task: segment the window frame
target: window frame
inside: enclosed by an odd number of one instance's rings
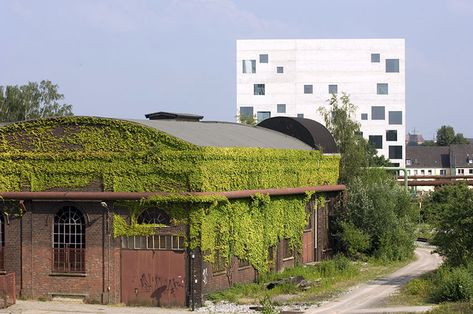
[[[388,111],[388,124],[391,125],[403,125],[403,116],[402,118],[403,111]],[[400,120],[397,119],[401,118],[400,119]]]
[[[402,145],[389,145],[388,149],[389,151],[388,153],[389,159],[403,159],[403,152]],[[396,153],[398,148],[400,148],[400,155],[398,158]]]
[[[377,120],[381,121],[386,120],[386,110],[385,106],[372,106],[371,109],[371,120]],[[378,114],[381,112],[376,112],[377,110],[381,110],[382,107],[382,119],[380,114],[378,118]]]
[[[304,92],[304,94],[313,94],[313,84],[304,84],[303,90]]]
[[[257,83],[253,84],[254,88],[253,93],[254,91],[254,95],[259,96],[265,95],[265,84],[263,83]]]
[[[276,73],[279,74],[283,74],[284,72],[284,67],[282,66],[277,66],[276,69]]]
[[[389,84],[387,83],[377,83],[377,95],[389,95]]]
[[[338,84],[329,84],[328,86],[328,90],[329,94],[336,94],[334,95],[338,94]],[[333,89],[335,90],[333,93]]]
[[[79,274],[86,274],[86,263],[85,258],[86,254],[86,229],[85,216],[83,212],[75,206],[71,205],[64,205],[55,214],[53,218],[52,231],[52,273]]]
[[[376,149],[383,149],[383,136],[381,135],[369,135],[368,140],[369,144],[373,146]],[[379,140],[380,138],[380,142]]]
[[[243,59],[242,62],[242,73],[247,74],[255,74],[256,72],[256,60],[252,59]],[[250,61],[251,63],[251,68],[249,72],[247,68],[246,67],[246,62],[247,62]]]
[[[268,64],[269,62],[269,55],[267,54],[259,54],[259,63],[264,63]]]
[[[287,104],[277,104],[277,113],[286,113],[287,106],[285,105]],[[279,110],[281,109],[283,108],[283,110]]]
[[[394,142],[398,140],[398,134],[397,130],[386,130],[386,141],[390,141]],[[394,136],[391,135],[395,134],[394,135]]]
[[[371,53],[371,63],[380,63],[380,53]]]
[[[386,59],[385,62],[385,72],[388,73],[399,73],[400,71],[400,60],[398,59]]]

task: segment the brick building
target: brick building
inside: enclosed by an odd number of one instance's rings
[[[227,287],[233,283],[253,281],[266,264],[274,272],[295,264],[320,260],[330,256],[329,217],[339,194],[345,187],[336,184],[338,173],[338,155],[320,153],[317,149],[323,146],[327,152],[334,149],[333,138],[315,134],[307,141],[275,131],[273,126],[253,127],[230,123],[200,122],[199,116],[158,113],[147,116],[150,120],[129,121],[87,117],[59,118],[23,122],[0,127],[0,195],[3,199],[0,226],[0,267],[3,274],[15,273],[17,295],[30,298],[65,296],[77,296],[91,302],[183,306],[200,303],[207,293]],[[280,210],[281,217],[291,217],[307,225],[291,235],[287,230],[290,226],[281,226],[279,235],[268,237],[262,264],[245,252],[253,250],[248,243],[240,242],[246,248],[236,255],[224,255],[226,242],[220,239],[220,224],[214,215],[221,215],[221,209],[244,208],[238,215],[250,219],[254,209],[268,210],[286,202],[302,215]],[[300,126],[311,122],[294,119],[283,122]],[[258,195],[267,195],[267,205],[258,205]],[[227,225],[238,218],[224,217]],[[215,241],[216,249],[207,247]],[[306,192],[315,192],[309,198]]]

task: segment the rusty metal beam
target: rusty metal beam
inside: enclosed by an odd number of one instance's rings
[[[321,186],[311,186],[295,188],[265,189],[247,190],[218,192],[182,192],[178,193],[156,192],[0,192],[0,198],[16,200],[98,200],[102,201],[111,200],[139,200],[148,198],[154,196],[168,196],[172,195],[191,196],[202,196],[217,195],[224,196],[230,199],[248,198],[257,194],[267,194],[271,196],[298,195],[307,192],[330,192],[343,191],[346,189],[345,185],[323,185]]]

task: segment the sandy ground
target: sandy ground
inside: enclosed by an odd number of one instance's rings
[[[406,312],[425,312],[431,308],[424,306],[420,307],[415,307],[375,308],[380,304],[382,300],[388,297],[398,289],[402,285],[406,283],[410,280],[424,273],[435,269],[441,264],[442,260],[438,254],[432,254],[432,248],[428,247],[418,247],[416,250],[417,259],[413,262],[400,269],[388,276],[363,284],[357,286],[346,293],[333,300],[324,303],[319,307],[310,309],[305,312],[309,314],[314,313],[383,313]]]

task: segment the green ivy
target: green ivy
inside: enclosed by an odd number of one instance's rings
[[[309,195],[274,197],[258,195],[250,199],[230,200],[217,195],[191,196],[182,192],[216,191],[298,187],[329,184],[336,184],[339,171],[339,156],[322,154],[317,150],[307,151],[280,149],[228,147],[200,147],[135,122],[103,118],[85,117],[63,117],[15,123],[0,128],[0,191],[88,190],[92,188],[105,191],[148,192],[158,191],[171,192],[168,196],[153,197],[139,202],[122,202],[119,206],[125,206],[130,212],[130,223],[118,215],[113,216],[114,236],[152,235],[159,226],[137,224],[137,218],[143,209],[156,205],[167,211],[173,220],[173,224],[188,224],[190,231],[187,241],[190,248],[201,247],[207,261],[213,262],[217,251],[230,263],[233,256],[248,260],[259,271],[264,272],[268,267],[267,255],[268,249],[282,239],[288,239],[295,249],[300,250],[302,233],[307,220],[305,208]]]

